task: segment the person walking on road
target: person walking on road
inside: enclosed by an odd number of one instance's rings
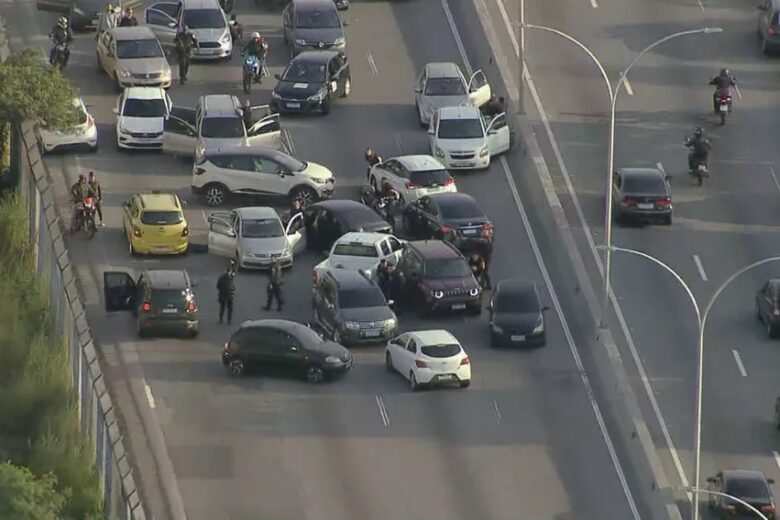
[[[233,311],[233,303],[235,292],[235,286],[234,282],[235,274],[234,263],[232,260],[225,273],[220,276],[217,282],[217,286],[219,307],[219,323],[222,324],[225,313],[227,310],[227,324],[231,324]]]
[[[197,44],[197,40],[194,35],[190,32],[187,25],[183,25],[181,29],[176,35],[174,39],[179,65],[180,84],[184,84],[187,80],[188,71],[190,66],[192,50]]]
[[[102,189],[94,171],[89,172],[88,184],[96,198],[96,209],[98,216],[100,220],[100,226],[103,227],[105,226],[102,212]]]
[[[284,304],[282,289],[283,282],[282,277],[282,269],[277,258],[273,258],[271,268],[269,274],[269,279],[267,287],[267,304],[262,310],[269,311],[275,298],[277,305],[277,310],[281,311]]]

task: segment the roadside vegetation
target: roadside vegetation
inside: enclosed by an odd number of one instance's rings
[[[80,430],[77,402],[72,393],[69,358],[65,341],[56,331],[48,301],[47,285],[37,278],[34,261],[34,248],[29,239],[28,205],[12,189],[0,195],[0,345],[0,462],[0,520],[102,520],[102,498],[89,439]],[[50,72],[39,54],[29,50],[0,64],[0,184],[10,165],[9,152],[10,128],[24,121],[46,122],[56,127],[67,127],[73,123],[72,99],[78,95],[69,80],[57,72]]]

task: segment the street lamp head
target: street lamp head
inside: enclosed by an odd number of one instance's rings
[[[724,30],[720,27],[706,27],[703,29],[703,33],[706,34],[720,33]]]

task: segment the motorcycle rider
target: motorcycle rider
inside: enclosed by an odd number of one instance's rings
[[[711,151],[711,143],[705,134],[703,128],[697,127],[693,135],[686,139],[685,146],[691,149],[688,156],[689,169],[690,173],[694,173],[694,168],[697,163],[702,163],[707,165],[709,152]]]
[[[73,40],[73,36],[71,28],[69,26],[67,18],[63,16],[58,19],[57,23],[48,36],[53,40],[54,44],[51,50],[49,60],[52,65],[55,65],[56,49],[58,45],[64,46],[62,64],[63,69],[67,65],[70,55],[69,45]]]
[[[242,119],[246,128],[249,129],[253,124],[253,116],[251,104],[249,99],[245,99],[242,105],[241,110]]]
[[[713,103],[714,111],[717,113],[719,109],[719,98],[725,96],[731,97],[731,87],[735,87],[737,83],[735,77],[731,75],[729,69],[723,67],[718,75],[714,77],[710,80],[709,85],[715,86],[715,91],[713,95]]]
[[[187,81],[187,76],[191,60],[192,49],[197,45],[197,40],[194,35],[190,32],[187,25],[183,25],[180,31],[175,35],[174,41],[179,62],[179,69],[180,83],[183,84]]]
[[[77,182],[72,185],[70,192],[73,204],[73,209],[71,217],[71,230],[76,231],[80,224],[80,214],[84,208],[84,203],[88,196],[98,200],[92,188],[87,181],[87,178],[83,175],[79,175]]]
[[[242,51],[242,55],[247,55],[256,57],[258,61],[255,72],[258,77],[262,75],[263,68],[268,50],[268,42],[257,32],[253,32],[250,39],[244,47]]]
[[[383,178],[381,183],[381,187],[377,195],[377,198],[380,199],[399,200],[400,196],[396,190],[392,186],[387,178]]]
[[[383,162],[382,158],[375,152],[372,148],[368,147],[365,152],[365,160],[368,164],[367,173],[367,179],[370,174],[371,168]]]

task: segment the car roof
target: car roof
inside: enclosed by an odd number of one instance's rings
[[[391,235],[383,233],[369,232],[348,232],[337,239],[336,243],[356,243],[373,245]]]
[[[475,199],[470,194],[459,192],[439,192],[441,193],[436,193],[426,196],[430,199],[438,206],[443,207],[441,206],[468,205],[477,208],[484,213],[484,212]]]
[[[241,218],[248,219],[267,219],[280,218],[277,212],[273,207],[256,206],[252,207],[244,207],[236,208],[235,210]]]
[[[127,87],[125,90],[125,99],[165,99],[165,90],[161,87]]]
[[[147,270],[145,273],[152,288],[163,289],[183,289],[189,286],[187,273],[183,270]]]
[[[290,156],[278,150],[272,148],[260,146],[222,146],[207,150],[205,154],[209,156],[236,155],[241,156],[253,156],[276,159],[281,158],[289,160]]]
[[[307,63],[322,64],[327,62],[335,56],[339,54],[337,51],[325,50],[315,50],[311,51],[304,51],[291,60],[288,66],[298,63]]]
[[[110,30],[119,41],[149,39],[156,39],[156,37],[152,30],[147,26],[139,25],[140,26],[124,27],[115,27]]]
[[[437,159],[430,155],[408,155],[404,156],[394,157],[387,160],[396,160],[407,170],[411,172],[415,171],[419,171],[442,170],[447,168]]]
[[[263,326],[268,326],[284,330],[289,332],[293,332],[303,329],[301,328],[309,329],[306,325],[294,321],[282,319],[260,319],[258,320],[248,320],[242,323],[239,327],[239,329],[249,328]]]
[[[374,221],[379,221],[383,220],[373,209],[357,201],[346,199],[329,199],[331,200],[321,201],[310,205],[311,208],[322,207],[333,211],[335,216],[344,218],[349,221],[358,220],[354,217],[371,217]]]
[[[342,269],[332,269],[327,271],[327,275],[333,278],[338,284],[340,289],[369,288],[375,288],[377,287],[374,282],[362,274],[358,271]]]
[[[146,193],[144,194],[138,194],[143,206],[142,210],[160,211],[181,210],[178,198],[175,194],[169,193]]]
[[[331,0],[294,0],[294,5],[296,9],[302,8],[306,9],[325,8],[331,8],[335,9],[335,3]]]
[[[213,8],[215,7],[221,9],[218,0],[184,0],[183,5],[184,9],[188,10],[193,9],[202,9]]]
[[[462,77],[458,65],[453,62],[432,62],[425,65],[425,67],[428,78],[441,78]]]
[[[621,175],[634,177],[636,178],[641,177],[663,177],[663,176],[660,170],[656,168],[620,168]]]
[[[517,293],[523,293],[532,291],[537,293],[536,283],[529,280],[514,278],[516,279],[506,279],[499,282],[496,287],[496,292]]]
[[[440,240],[419,240],[407,242],[407,246],[411,247],[427,258],[457,258],[461,256],[454,247],[447,243]]]
[[[460,343],[455,336],[446,330],[440,329],[429,329],[431,330],[409,331],[408,334],[413,338],[414,338],[418,346],[432,345],[446,343]]]
[[[212,95],[206,95],[202,96],[204,109],[207,116],[210,117],[223,117],[227,115],[239,117],[237,112],[238,104],[236,96],[225,94],[214,94]]]
[[[480,119],[480,113],[478,108],[470,105],[464,105],[460,106],[452,106],[439,108],[439,119]]]
[[[766,477],[763,472],[756,470],[725,470],[721,472],[724,480],[731,480],[735,479],[742,480],[756,480],[761,481],[766,483]]]

